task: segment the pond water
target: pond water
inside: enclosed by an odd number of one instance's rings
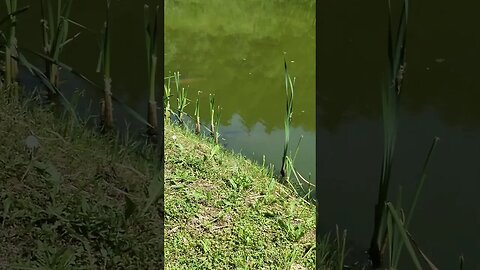
[[[248,0],[234,1],[212,0],[200,1],[165,1],[165,72],[180,71],[183,85],[188,89],[188,94],[191,101],[187,111],[190,115],[194,115],[195,101],[199,97],[201,120],[208,124],[209,117],[209,94],[215,94],[216,104],[222,107],[219,131],[227,148],[240,152],[257,161],[261,161],[264,154],[266,162],[274,164],[278,171],[281,165],[284,140],[284,119],[286,102],[284,68],[284,56],[287,61],[289,72],[292,77],[296,77],[291,141],[292,149],[296,146],[300,136],[303,136],[296,162],[297,169],[306,179],[311,173],[311,183],[315,181],[315,1],[292,1],[276,0],[268,1]],[[175,96],[171,107],[176,108]]]
[[[291,133],[291,150],[296,146],[299,138],[303,136],[295,164],[298,171],[307,179],[310,174],[311,182],[315,181],[315,0],[294,1],[278,0],[265,1],[249,0],[228,1],[218,0],[165,0],[165,50],[164,61],[166,74],[180,70],[183,87],[187,88],[191,102],[185,111],[193,115],[198,90],[203,92],[200,96],[202,121],[208,122],[208,94],[216,94],[216,104],[222,107],[219,131],[222,137],[222,144],[259,162],[265,157],[265,162],[274,164],[278,172],[281,162],[284,140],[285,91],[284,72],[284,57],[287,61],[290,75],[296,77],[293,119]],[[148,96],[143,13],[143,3],[153,4],[157,1],[111,1],[111,67],[113,94],[145,117]],[[100,34],[105,18],[105,2],[96,0],[74,1],[71,18],[92,31],[88,31],[73,25],[69,28],[70,36],[81,31],[80,36],[66,46],[59,59],[101,86],[103,83],[102,74],[95,73],[99,52]],[[40,1],[25,1],[18,6],[30,4],[30,9],[19,16],[17,31],[19,46],[39,52],[43,51],[40,21]],[[92,90],[87,83],[64,71],[61,75],[61,90],[70,94],[76,89],[86,89],[85,96],[80,107],[88,107],[88,100],[93,100],[91,113],[98,113],[98,99],[102,95]],[[144,128],[118,106],[113,109],[117,127],[124,126],[124,121],[131,121],[133,129]],[[44,67],[43,60],[25,53],[30,61],[38,67]],[[39,82],[23,72],[22,80],[32,87]],[[163,85],[158,85],[158,93],[163,92]],[[173,98],[172,106],[175,110],[176,104]],[[163,80],[159,74],[158,83]],[[0,10],[0,16],[6,11]]]
[[[216,93],[217,104],[223,108],[220,129],[226,146],[259,161],[265,155],[267,161],[279,165],[283,144],[283,118],[285,107],[283,60],[286,56],[291,75],[296,77],[295,109],[293,121],[293,142],[304,136],[297,162],[298,170],[315,180],[315,118],[318,122],[319,168],[317,192],[320,204],[320,234],[332,230],[336,224],[347,229],[350,242],[358,250],[367,249],[372,231],[373,212],[380,172],[383,144],[380,91],[385,74],[386,60],[386,5],[382,2],[348,2],[325,0],[318,3],[321,13],[317,23],[319,36],[315,37],[315,1],[197,0],[172,1],[166,1],[165,36],[165,71],[180,71],[193,101],[186,110],[192,115],[197,91],[201,91],[202,119],[207,121],[208,93]],[[402,91],[399,130],[393,172],[392,195],[402,184],[405,203],[409,201],[432,139],[437,135],[441,140],[433,157],[426,183],[411,226],[411,232],[423,251],[442,269],[452,269],[457,266],[458,255],[465,254],[467,269],[480,269],[476,251],[480,250],[480,208],[477,194],[480,189],[480,168],[477,163],[480,153],[480,81],[476,79],[480,71],[480,30],[477,12],[480,8],[480,1],[466,0],[460,6],[440,1],[428,0],[411,3],[409,26],[406,80]],[[143,1],[114,1],[112,7],[112,69],[114,93],[142,115],[146,115],[147,92],[143,29]],[[99,84],[103,77],[95,72],[98,56],[99,33],[104,19],[103,0],[75,1],[72,18],[98,33],[93,35],[85,31],[64,50],[60,59]],[[23,1],[32,8],[18,20],[18,37],[20,45],[40,52],[41,44],[39,1]],[[67,73],[63,73],[64,89],[87,89],[87,96],[96,97],[87,84]],[[315,116],[315,69],[318,69],[318,102]],[[116,120],[120,126],[129,116],[117,109]],[[315,39],[318,39],[319,66],[315,67]],[[30,58],[41,68],[42,60]],[[81,30],[72,26],[71,33]]]
[[[144,3],[154,6],[157,1],[146,0],[141,2],[117,1],[112,1],[110,14],[111,18],[111,67],[113,94],[142,116],[146,117],[148,97],[144,29]],[[69,28],[69,36],[79,33],[81,34],[66,46],[60,54],[60,61],[70,66],[80,73],[101,86],[103,85],[103,75],[96,72],[100,48],[101,33],[105,18],[105,2],[96,0],[73,1],[70,19],[84,26],[87,30],[71,24]],[[29,10],[18,16],[17,29],[18,46],[36,52],[43,53],[42,29],[40,24],[41,16],[40,1],[19,1],[18,7],[30,6]],[[80,102],[79,110],[85,113],[98,114],[99,104],[99,99],[103,94],[86,82],[68,71],[60,71],[60,84],[59,89],[70,99],[75,90],[84,91],[84,97]],[[143,129],[144,125],[137,121],[120,106],[114,104],[114,116],[117,128],[125,129],[125,122],[131,123],[132,129]],[[38,85],[39,80],[33,77],[27,72],[22,72],[20,76],[23,84],[31,88]],[[27,51],[21,50],[30,62],[42,70],[44,66],[44,61]],[[158,85],[158,94],[163,93],[163,86]],[[0,11],[0,16],[6,13],[3,7]],[[162,79],[159,73],[158,79],[159,85]],[[86,112],[91,101],[91,110]]]
[[[480,7],[480,2],[469,0],[456,5],[442,1],[411,1],[407,46],[407,72],[402,92],[399,116],[399,131],[395,153],[391,196],[398,194],[398,187],[402,184],[404,206],[408,209],[414,188],[433,138],[437,135],[441,139],[431,161],[426,182],[419,200],[411,226],[413,237],[421,248],[440,269],[458,269],[458,255],[465,254],[465,269],[480,269],[480,261],[477,256],[480,249],[480,206],[478,194],[480,190],[480,170],[478,164],[480,153],[480,90],[480,82],[477,78],[480,73],[480,38],[479,17],[475,14]],[[319,199],[320,222],[317,226],[321,232],[332,231],[336,224],[348,230],[348,236],[358,249],[367,249],[373,229],[373,207],[376,202],[383,150],[383,130],[381,116],[381,86],[385,78],[387,59],[387,9],[385,1],[358,2],[327,1],[321,1],[318,22],[318,44],[319,64],[317,116],[318,123],[319,167],[317,192]],[[399,269],[415,269],[404,265]],[[404,248],[404,258],[409,257]],[[358,257],[362,254],[351,254]]]

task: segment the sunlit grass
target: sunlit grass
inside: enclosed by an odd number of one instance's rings
[[[266,167],[262,167],[240,155],[224,149],[209,138],[198,136],[189,130],[177,125],[165,125],[165,199],[166,219],[165,230],[166,234],[165,243],[166,269],[196,269],[200,265],[205,269],[315,269],[315,207],[301,199],[289,188],[279,183]]]

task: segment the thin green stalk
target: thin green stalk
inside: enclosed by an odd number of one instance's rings
[[[292,120],[293,112],[294,85],[294,80],[293,83],[288,73],[287,65],[286,60],[284,60],[285,76],[285,81],[286,103],[286,113],[284,123],[285,141],[283,154],[282,158],[281,173],[282,177],[285,177],[287,168],[286,167],[288,153],[290,134],[290,129]]]
[[[396,34],[396,42],[394,45],[391,6],[390,0],[387,0],[388,8],[388,19],[389,23],[388,34],[388,50],[389,68],[387,85],[383,88],[382,95],[383,120],[384,126],[384,150],[381,175],[379,187],[377,203],[375,207],[374,228],[371,240],[369,254],[374,268],[381,268],[384,264],[381,248],[385,243],[385,235],[380,233],[382,229],[380,227],[384,214],[384,206],[387,200],[390,183],[391,173],[397,133],[397,114],[400,94],[406,65],[405,58],[405,51],[408,11],[408,0],[404,0],[400,20]]]
[[[170,113],[171,109],[170,107],[171,89],[171,76],[169,76],[167,80],[168,80],[166,86],[164,83],[164,100],[165,115],[165,120],[168,124],[170,121]]]
[[[214,138],[215,140],[216,134],[216,127],[214,119],[215,115],[215,96],[211,94],[209,94],[209,99],[210,117],[210,130],[212,138]]]
[[[97,72],[103,72],[104,76],[104,98],[101,104],[102,118],[102,126],[101,124],[102,131],[107,132],[113,129],[114,126],[113,121],[113,115],[112,92],[112,80],[110,72],[110,65],[111,61],[110,50],[111,35],[110,30],[110,0],[105,0],[106,8],[106,19],[104,23],[102,43],[98,66],[97,67]]]
[[[424,184],[426,180],[427,173],[427,169],[431,159],[432,154],[436,146],[439,141],[439,137],[435,137],[430,148],[425,161],[421,174],[421,176],[417,184],[417,185],[413,201],[412,201],[404,227],[408,230],[409,225],[412,220],[414,211],[416,207],[418,200]],[[397,267],[400,257],[403,246],[403,242],[398,242],[398,244],[395,248],[395,253],[393,266]]]
[[[219,106],[217,106],[216,116],[215,121],[215,125],[216,129],[215,132],[214,141],[217,145],[219,142],[219,138],[220,134],[218,130],[219,130],[220,119],[221,115],[221,107]]]
[[[157,105],[155,95],[155,87],[156,83],[155,79],[157,64],[157,34],[158,18],[159,6],[156,7],[153,22],[150,22],[149,17],[149,6],[144,4],[145,22],[145,33],[147,57],[147,66],[149,81],[149,96],[148,117],[148,121],[151,127],[148,132],[151,136],[155,136],[157,134],[158,124],[157,109]]]
[[[51,0],[40,0],[41,14],[41,23],[42,29],[43,49],[45,54],[58,62],[59,61],[60,55],[66,45],[77,37],[81,33],[76,33],[73,37],[68,38],[69,25],[70,19],[69,21],[73,0],[57,0],[56,11],[55,11]],[[51,61],[45,61],[46,74],[49,79],[51,84],[58,88],[60,80],[59,71],[59,66]],[[51,98],[55,97],[56,93],[49,92]],[[77,25],[84,27],[78,24]]]
[[[337,244],[337,270],[343,270],[344,268],[345,250],[346,244],[347,230],[344,230],[341,238],[340,235],[338,225],[336,226]]]
[[[180,123],[183,123],[184,110],[188,104],[187,94],[187,90],[183,87],[179,91],[177,86],[177,107],[178,115]]]
[[[10,25],[8,35],[7,42],[5,46],[5,83],[7,87],[11,86],[16,78],[18,71],[18,66],[16,61],[11,58],[18,56],[16,49],[17,45],[16,34],[16,15],[13,15],[17,9],[17,0],[5,0],[8,15],[9,13]]]
[[[194,113],[196,122],[195,125],[195,132],[197,135],[200,134],[201,127],[200,116],[200,105],[199,98],[196,99],[195,115]],[[200,95],[200,91],[198,91],[198,95]]]
[[[308,180],[299,173],[295,168],[295,162],[300,146],[303,136],[301,136],[298,142],[294,153],[293,158],[291,158],[287,154],[286,167],[286,176],[285,178],[288,183],[293,186],[290,182],[291,182],[291,175],[292,173],[296,180],[297,188],[294,188],[294,189],[300,197],[301,196],[307,195],[311,192],[311,188],[315,188],[315,185],[314,185]],[[307,185],[309,189],[310,190],[306,191],[304,185]],[[301,189],[301,195],[300,193],[299,188]]]
[[[391,224],[392,227],[395,226],[395,228],[399,233],[401,237],[402,241],[406,246],[408,251],[415,266],[418,270],[422,270],[423,269],[421,265],[417,255],[406,230],[404,227],[403,221],[401,219],[398,213],[394,207],[389,201],[386,205],[388,209],[388,213],[390,214],[392,223]]]

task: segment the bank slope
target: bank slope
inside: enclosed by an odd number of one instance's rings
[[[63,121],[55,118],[52,113],[35,108],[31,109],[9,99],[4,88],[0,90],[0,269],[159,269],[162,262],[162,240],[163,234],[161,206],[159,200],[145,209],[152,193],[147,190],[159,182],[154,173],[155,164],[143,158],[130,146],[115,146],[113,139],[107,139],[79,125],[69,131]],[[40,147],[33,153],[29,147],[38,143]]]
[[[296,196],[294,192],[279,183],[269,174],[268,170],[240,156],[227,151],[179,127],[167,124],[165,128],[165,265],[167,269],[315,269],[315,206]]]

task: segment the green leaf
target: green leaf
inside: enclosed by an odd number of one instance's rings
[[[411,243],[406,231],[404,227],[404,225],[399,216],[393,205],[390,202],[386,203],[386,204],[396,226],[396,228],[400,234],[402,238],[401,238],[405,245],[415,266],[418,270],[422,270],[423,269],[418,258],[414,248]]]

